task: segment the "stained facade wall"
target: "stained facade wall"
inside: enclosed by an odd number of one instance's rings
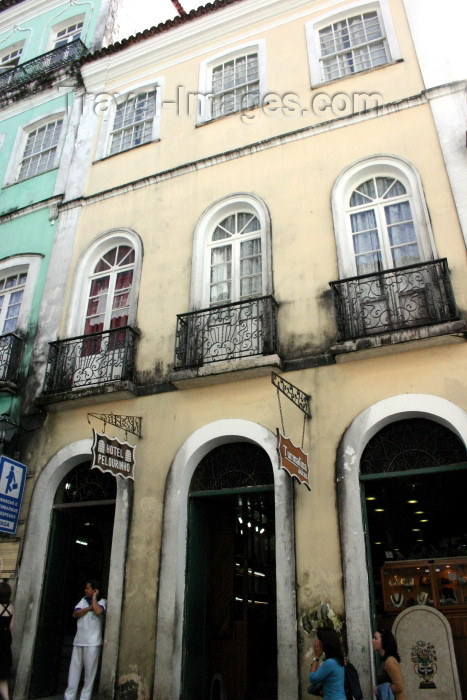
[[[306,26],[326,15],[330,8],[301,2],[256,3],[245,0],[130,46],[117,54],[105,53],[81,67],[86,91],[73,162],[81,168],[70,173],[57,224],[63,248],[55,248],[57,271],[62,254],[70,271],[58,302],[56,280],[50,276],[43,301],[55,320],[61,340],[81,334],[86,297],[79,299],[86,256],[96,242],[125,231],[141,244],[141,274],[136,291],[134,325],[139,332],[134,395],[108,391],[39,399],[49,413],[42,431],[24,443],[23,458],[35,473],[28,491],[34,501],[58,458],[71,465],[75,448],[90,437],[88,412],[142,416],[144,438],[137,442],[137,468],[128,516],[128,542],[120,568],[112,571],[123,585],[119,643],[103,656],[109,670],[103,695],[131,680],[137,687],[138,698],[179,698],[182,651],[184,548],[186,533],[186,470],[195,468],[197,451],[186,448],[196,436],[201,446],[244,437],[237,422],[247,422],[257,443],[269,450],[281,417],[269,371],[274,370],[310,396],[313,419],[305,425],[304,450],[309,454],[311,491],[294,484],[293,519],[282,521],[282,553],[278,560],[278,578],[294,582],[294,590],[281,589],[278,605],[283,614],[296,604],[296,617],[284,627],[294,641],[284,652],[298,664],[280,668],[279,698],[305,697],[308,663],[304,655],[311,643],[302,622],[325,602],[341,621],[348,610],[368,607],[368,596],[342,564],[342,539],[363,543],[363,530],[347,532],[337,507],[337,455],[344,434],[362,412],[395,397],[425,395],[448,401],[447,413],[440,417],[436,401],[426,400],[426,414],[437,421],[466,410],[463,320],[467,303],[465,247],[438,138],[401,0],[383,2],[396,59],[387,65],[311,88]],[[338,344],[329,282],[338,279],[347,261],[340,259],[335,230],[347,214],[335,199],[336,183],[349,166],[375,158],[390,160],[420,183],[419,214],[433,258],[447,258],[458,310],[454,324],[395,333],[344,348]],[[270,223],[271,268],[268,273],[273,296],[278,303],[278,357],[239,363],[232,361],[219,370],[174,372],[176,315],[192,310],[199,270],[192,266],[197,228],[207,208],[234,195],[263,202]],[[262,46],[268,94],[295,94],[300,105],[309,105],[318,92],[333,101],[334,95],[379,94],[380,104],[361,113],[329,113],[288,114],[271,108],[275,98],[270,96],[261,108],[200,124],[195,113],[176,115],[176,91],[198,92],[201,63],[240,46]],[[110,157],[105,145],[118,97],[157,84],[162,97],[156,140]],[[33,553],[33,521],[28,524],[29,551],[20,570],[19,635],[35,625],[26,619],[26,600],[39,606],[45,544]],[[371,691],[372,662],[369,616],[349,628],[349,646],[368,695]],[[302,413],[283,397],[281,405],[286,432],[299,444],[302,432]],[[38,375],[45,373],[46,330],[42,329]],[[280,471],[277,492],[289,506],[293,501]],[[171,584],[174,589],[170,610],[162,607]],[[222,421],[223,434],[212,437],[217,421]],[[333,3],[332,11],[345,10],[348,3]],[[167,581],[167,569],[176,573],[176,581]],[[33,570],[39,581],[27,579]]]

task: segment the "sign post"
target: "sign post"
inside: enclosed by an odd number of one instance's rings
[[[26,465],[20,463],[4,455],[0,456],[0,531],[11,535],[15,534],[17,529],[22,500],[27,473],[27,469]]]

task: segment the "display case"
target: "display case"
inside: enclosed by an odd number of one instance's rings
[[[386,562],[381,569],[381,574],[384,608],[387,613],[397,614],[406,608],[415,605],[430,605],[446,613],[467,609],[467,558],[446,558],[442,559],[399,561]]]

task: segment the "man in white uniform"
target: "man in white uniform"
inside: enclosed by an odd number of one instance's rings
[[[85,596],[79,601],[73,613],[73,618],[77,619],[77,630],[74,641],[72,656],[70,664],[67,689],[64,696],[64,700],[75,700],[82,671],[84,666],[84,683],[79,700],[90,700],[98,665],[100,649],[102,642],[102,633],[104,616],[106,609],[106,600],[99,597],[98,582],[92,579],[85,586]]]

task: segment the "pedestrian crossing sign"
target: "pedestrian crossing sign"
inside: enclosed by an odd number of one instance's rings
[[[0,456],[0,532],[11,534],[15,534],[17,529],[27,471],[26,465],[20,463],[4,455]]]

